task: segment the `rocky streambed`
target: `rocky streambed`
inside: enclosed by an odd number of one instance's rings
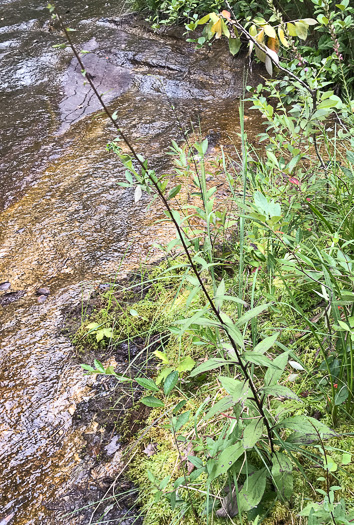
[[[0,405],[0,525],[92,523],[92,503],[103,496],[109,483],[119,473],[119,438],[110,422],[105,422],[105,432],[94,417],[110,389],[110,381],[83,376],[68,333],[63,329],[69,315],[80,321],[82,306],[101,282],[122,277],[148,257],[151,261],[161,256],[153,242],[169,238],[170,232],[155,221],[162,214],[158,204],[149,209],[147,196],[135,205],[133,192],[119,187],[116,182],[124,180],[124,169],[105,147],[115,134],[88,88],[70,51],[51,47],[63,42],[63,36],[40,0],[4,0],[0,6],[1,113],[0,124],[1,165],[0,184]],[[83,56],[85,65],[111,108],[118,111],[120,124],[140,152],[149,157],[151,165],[161,172],[171,169],[163,153],[172,139],[184,140],[179,121],[187,128],[200,125],[203,136],[217,137],[217,141],[238,142],[238,98],[242,94],[244,59],[230,57],[222,44],[199,51],[185,41],[180,30],[155,34],[137,16],[126,14],[126,8],[121,2],[75,1],[62,0],[59,6],[67,24],[76,30],[72,35],[79,48],[90,52]],[[108,499],[104,519],[114,523],[134,523],[132,507],[134,489],[123,483],[120,492],[126,492],[119,506]],[[249,133],[257,134],[259,129],[256,116],[247,116]],[[102,454],[106,457],[106,467],[100,471],[98,457]],[[114,359],[124,361],[124,347]],[[72,509],[86,508],[72,516]],[[254,76],[247,83],[256,83],[260,80]]]

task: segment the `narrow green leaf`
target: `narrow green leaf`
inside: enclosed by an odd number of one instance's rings
[[[236,328],[242,326],[255,317],[256,317],[261,314],[261,313],[267,309],[268,309],[271,304],[272,303],[266,303],[268,304],[261,305],[249,310],[243,315],[239,318],[235,324]]]
[[[190,377],[194,377],[199,374],[227,365],[231,365],[235,363],[230,360],[226,360],[221,358],[212,358],[205,362],[200,365],[191,372]]]
[[[274,334],[273,335],[266,338],[259,343],[258,343],[254,349],[254,353],[259,354],[263,354],[271,348],[273,347],[280,333],[281,332],[278,332]]]
[[[135,380],[139,385],[148,390],[155,391],[159,391],[159,387],[156,385],[154,381],[148,378],[136,378]]]
[[[105,369],[102,364],[101,362],[96,359],[94,361],[94,365],[98,371],[99,370],[101,373],[105,373]]]
[[[165,406],[164,405],[164,403],[160,400],[152,396],[148,396],[143,398],[142,397],[141,401],[143,404],[149,407],[156,408]]]
[[[220,413],[228,411],[234,404],[234,402],[232,398],[232,396],[226,396],[214,404],[204,416],[204,420],[206,420],[210,419],[216,415],[220,414]]]
[[[164,393],[167,397],[176,385],[178,381],[178,372],[176,371],[172,371],[166,378],[164,384]]]

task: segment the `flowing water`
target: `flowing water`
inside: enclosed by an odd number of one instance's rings
[[[1,0],[0,7],[1,104],[0,109],[1,168],[0,183],[0,404],[0,524],[70,524],[70,518],[59,518],[49,503],[69,491],[80,466],[81,433],[73,428],[72,417],[79,402],[89,397],[90,381],[72,360],[73,350],[70,340],[62,331],[66,311],[88,297],[95,285],[112,276],[123,261],[119,277],[146,257],[159,257],[153,242],[168,237],[169,233],[155,220],[162,214],[158,204],[149,210],[147,196],[135,205],[133,191],[119,187],[116,181],[123,180],[124,171],[115,157],[106,151],[105,146],[115,135],[88,88],[70,51],[51,47],[64,41],[63,36],[40,0]],[[120,124],[137,148],[159,172],[170,169],[162,153],[173,139],[183,139],[175,115],[187,124],[201,125],[203,135],[238,140],[238,99],[242,91],[244,60],[230,58],[221,43],[210,50],[196,51],[180,37],[181,33],[154,34],[132,15],[120,16],[127,10],[121,1],[63,0],[58,5],[68,25],[76,30],[72,35],[79,48],[91,52],[83,56],[84,63],[111,108],[118,111]],[[258,131],[255,120],[248,118],[252,133]],[[38,288],[46,288],[39,296]]]

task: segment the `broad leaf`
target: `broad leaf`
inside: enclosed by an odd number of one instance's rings
[[[266,480],[267,474],[266,469],[262,469],[253,473],[249,475],[244,484],[243,487],[239,493],[239,502],[240,506],[239,511],[240,512],[248,511],[257,506],[260,502],[263,496],[265,490],[266,484]]]
[[[273,461],[272,472],[273,480],[276,487],[278,493],[283,501],[288,501],[291,496],[293,492],[293,487],[292,464],[290,458],[283,453],[276,452],[273,457]]]
[[[263,432],[263,423],[262,418],[258,418],[260,419],[255,419],[248,423],[244,430],[242,442],[245,450],[253,448],[262,436]]]
[[[263,354],[271,348],[273,347],[279,335],[279,332],[278,332],[274,334],[273,335],[266,338],[259,343],[258,343],[254,349],[254,352],[258,354]]]
[[[232,55],[235,56],[239,51],[241,46],[241,42],[240,38],[229,38],[228,43],[229,41],[229,49]]]
[[[285,419],[276,425],[275,428],[285,428],[295,431],[285,440],[290,443],[305,444],[309,444],[319,440],[318,433],[321,435],[322,439],[328,439],[333,437],[337,434],[325,424],[311,417],[305,416],[294,416]]]
[[[245,381],[236,380],[226,376],[220,376],[219,379],[223,387],[232,397],[234,403],[243,403],[247,398],[249,390],[249,386],[248,381],[244,382]]]
[[[240,442],[236,444],[226,448],[222,452],[216,462],[213,460],[207,464],[212,465],[211,469],[209,470],[208,483],[212,481],[221,474],[225,474],[227,471],[237,460],[244,452],[244,448]]]
[[[276,397],[283,397],[285,398],[299,400],[298,396],[288,388],[284,386],[280,385],[275,385],[273,386],[268,386],[261,389],[261,392],[265,394],[266,396],[270,395]]]

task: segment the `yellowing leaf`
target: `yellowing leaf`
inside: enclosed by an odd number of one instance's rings
[[[218,39],[221,37],[222,33],[222,24],[221,19],[217,19],[219,20],[211,27],[211,32],[214,34],[216,34],[216,39]]]
[[[208,22],[210,18],[210,14],[208,14],[203,17],[203,18],[198,21],[198,25],[202,25]]]
[[[260,44],[263,44],[264,42],[264,30],[261,30],[256,37],[256,41]]]
[[[160,351],[157,351],[157,349],[154,353],[164,364],[168,364],[168,358],[166,354]]]
[[[276,38],[270,38],[272,37],[268,38],[267,45],[268,48],[273,51],[277,54],[278,54],[279,48],[279,40]]]
[[[287,24],[287,30],[290,36],[296,37],[297,35],[297,33],[295,25],[289,22]]]
[[[305,40],[307,39],[308,29],[308,25],[304,23],[300,22],[295,22],[296,31],[297,35],[301,40]]]
[[[289,45],[285,37],[285,35],[283,30],[280,26],[278,29],[278,33],[279,39],[283,46],[285,47],[289,47]]]
[[[254,25],[252,25],[249,30],[250,35],[254,37],[256,37],[257,33],[257,27]]]
[[[268,24],[263,27],[263,28],[266,35],[271,38],[276,38],[276,33],[273,27]]]

